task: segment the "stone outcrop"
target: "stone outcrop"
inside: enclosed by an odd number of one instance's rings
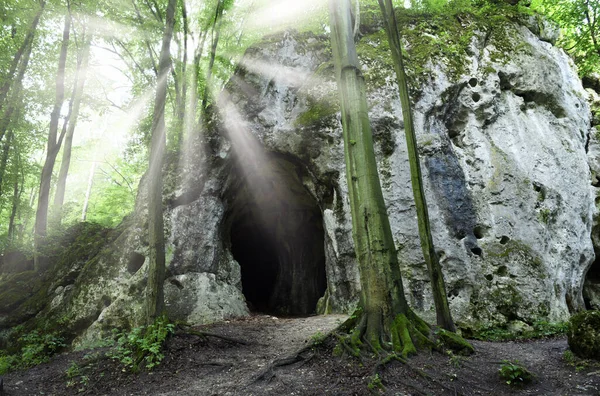
[[[442,28],[413,26],[406,31],[409,70],[416,125],[434,239],[444,271],[451,310],[459,326],[466,331],[493,326],[566,320],[571,312],[584,308],[582,289],[595,255],[591,236],[596,208],[591,176],[598,174],[598,139],[591,132],[591,115],[586,93],[569,58],[550,43],[556,38],[549,26],[506,22],[491,29],[482,22],[457,20],[458,30],[471,37],[449,52],[440,51]],[[214,119],[203,138],[190,138],[178,160],[171,160],[167,174],[168,278],[164,284],[168,311],[177,319],[202,323],[248,314],[251,309],[280,315],[297,314],[350,311],[358,302],[360,287],[353,247],[341,127],[327,35],[287,32],[266,38],[247,52],[214,108]],[[365,74],[379,171],[410,305],[427,319],[434,320],[433,304],[419,242],[399,100],[389,56],[376,23],[365,28],[358,47]],[[111,246],[83,267],[73,282],[47,291],[58,301],[46,310],[69,313],[70,322],[82,324],[78,343],[93,339],[115,327],[140,323],[148,248],[145,236],[143,182],[135,215]]]

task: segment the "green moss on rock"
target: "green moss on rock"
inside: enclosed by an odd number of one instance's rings
[[[570,320],[568,334],[568,344],[572,351],[577,355],[583,358],[590,358],[600,360],[600,311],[584,311],[572,316]]]

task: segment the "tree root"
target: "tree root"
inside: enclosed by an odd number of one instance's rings
[[[475,349],[461,337],[454,333],[438,328],[433,328],[410,309],[406,314],[397,314],[392,321],[375,314],[368,315],[359,311],[353,315],[352,319],[345,322],[340,328],[345,330],[350,334],[346,336],[335,334],[338,340],[338,351],[343,351],[354,357],[360,358],[362,352],[370,352],[382,361],[400,360],[406,362],[406,358],[417,353],[417,351],[424,349],[441,351],[444,347],[463,355],[471,355]]]
[[[246,341],[229,337],[209,332],[203,331],[199,331],[191,329],[184,329],[184,325],[178,325],[181,330],[185,333],[205,338],[210,337],[222,339],[229,342],[244,345],[251,345]]]
[[[312,349],[313,345],[310,345],[297,352],[285,357],[276,359],[271,362],[267,367],[260,371],[258,375],[254,378],[253,383],[261,381],[269,381],[276,376],[275,371],[276,367],[282,367],[292,365],[301,361],[303,365],[314,357],[314,353],[309,353],[310,349]]]

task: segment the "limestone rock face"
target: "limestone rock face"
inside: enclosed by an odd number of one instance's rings
[[[522,25],[506,25],[506,38],[515,48],[498,57],[498,43],[483,34],[475,34],[461,73],[452,75],[442,59],[432,59],[415,105],[415,118],[435,242],[445,274],[450,303],[455,319],[464,329],[523,322],[567,320],[570,310],[583,308],[582,289],[585,275],[594,258],[591,236],[594,201],[586,146],[590,137],[590,112],[586,96],[569,57]],[[236,77],[227,87],[219,103],[222,123],[211,150],[223,160],[218,170],[230,161],[251,172],[268,172],[255,163],[274,155],[292,158],[305,186],[319,204],[325,230],[327,292],[320,306],[325,310],[345,310],[354,304],[360,292],[352,241],[341,128],[336,109],[336,89],[325,38],[287,32],[268,44],[248,52]],[[384,63],[363,56],[363,63],[367,80],[371,119],[382,184],[410,304],[429,320],[434,318],[428,280],[419,244],[399,100],[392,72]],[[220,189],[227,208],[229,191],[226,186]],[[376,48],[376,39],[368,35],[361,39]],[[217,262],[218,249],[209,260]],[[227,224],[223,244],[227,250]],[[205,246],[205,242],[195,241],[194,245]],[[174,218],[174,223],[188,220]]]
[[[586,274],[598,274],[592,267],[594,249],[591,236],[596,210],[590,168],[598,175],[600,146],[592,131],[588,96],[566,54],[552,45],[554,35],[548,27],[533,29],[529,20],[526,26],[510,22],[491,32],[470,25],[473,37],[461,54],[460,62],[434,53],[423,65],[408,62],[418,141],[434,241],[441,260],[453,317],[464,331],[500,325],[509,328],[532,325],[538,320],[561,321],[584,306],[582,291]],[[269,37],[249,50],[215,105],[213,121],[204,137],[190,138],[177,161],[171,161],[166,173],[165,218],[168,240],[168,272],[165,284],[166,305],[172,317],[199,324],[248,314],[250,310],[279,315],[319,312],[351,311],[360,297],[360,281],[354,252],[338,100],[327,36],[288,32]],[[435,320],[429,282],[420,248],[399,97],[382,33],[373,28],[360,39],[359,51],[365,75],[379,172],[409,303],[424,319]],[[77,280],[48,289],[54,301],[49,311],[76,311],[81,344],[116,326],[139,324],[146,279],[145,195],[143,182],[132,223],[104,252],[83,267]],[[434,31],[423,37],[438,41]],[[407,52],[414,51],[408,36]]]

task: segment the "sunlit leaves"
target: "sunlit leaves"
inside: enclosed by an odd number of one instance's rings
[[[559,44],[573,57],[579,68],[580,75],[584,75],[594,72],[600,72],[600,25],[598,21],[600,17],[600,2],[596,0],[535,0],[531,3],[533,8],[552,19],[560,25],[562,31],[562,35]]]

